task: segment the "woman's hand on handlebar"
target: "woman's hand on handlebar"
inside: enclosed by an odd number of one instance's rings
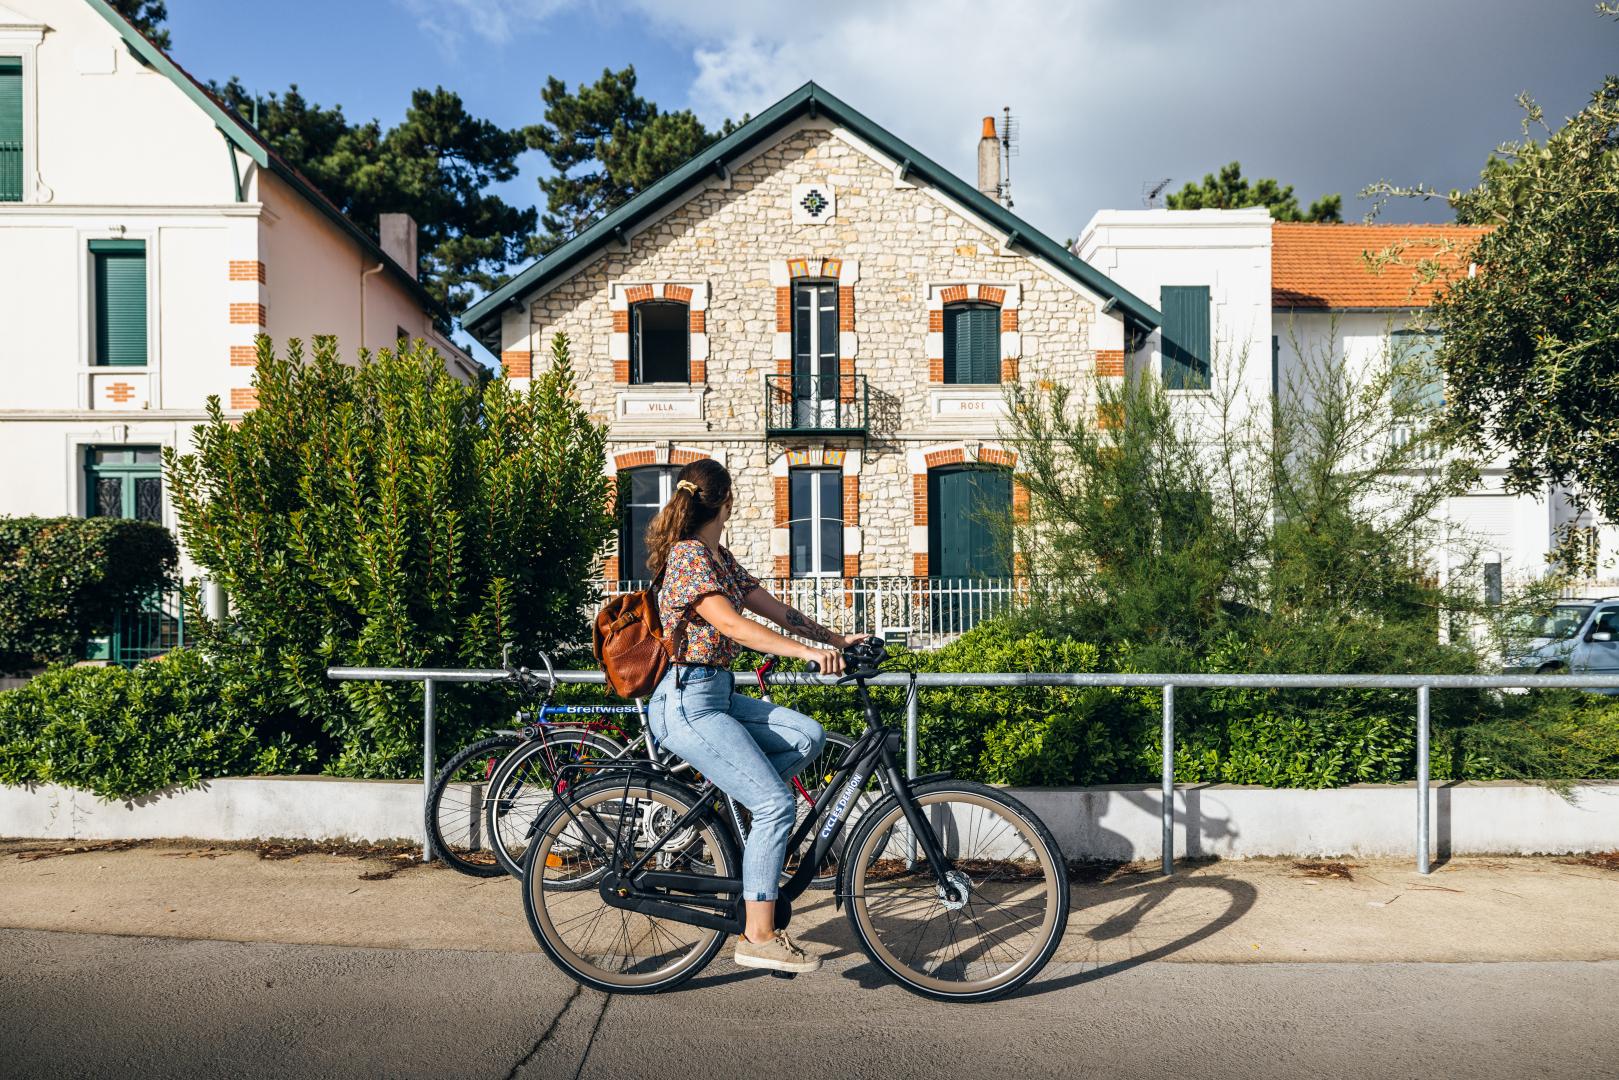
[[[860,642],[871,638],[876,635],[863,633],[846,635],[834,635],[832,643],[834,647],[840,650],[846,650]]]
[[[842,674],[845,667],[843,654],[840,649],[805,646],[800,658],[816,666],[819,673],[833,675]]]

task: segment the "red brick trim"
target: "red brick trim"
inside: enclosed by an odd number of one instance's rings
[[[944,313],[942,308],[928,311],[928,332],[943,332],[944,328]]]
[[[612,331],[618,333],[628,333],[630,329],[630,314],[627,308],[626,309],[612,312]]]
[[[790,333],[792,328],[791,293],[790,286],[776,287],[776,333]]]
[[[615,385],[628,385],[629,381],[629,369],[630,365],[628,360],[617,360],[613,362],[613,381]]]
[[[777,358],[776,365],[776,374],[779,376],[792,376],[792,362],[791,358]]]
[[[994,304],[998,306],[1003,303],[1005,295],[1004,288],[992,286],[980,285],[978,291],[978,299],[983,302]]]
[[[635,285],[624,290],[627,303],[632,304],[653,298],[653,288],[649,285]]]
[[[940,299],[943,304],[947,304],[965,301],[968,299],[968,288],[964,285],[948,286],[940,291]]]
[[[1019,328],[1019,308],[1002,308],[1001,315],[1001,332],[1016,332]]]
[[[839,332],[853,332],[855,328],[855,291],[853,286],[840,286],[838,290],[839,318]]]
[[[1020,363],[1018,358],[1004,358],[1001,362],[1001,383],[1016,383],[1020,377]]]
[[[265,305],[258,303],[230,303],[229,308],[229,323],[236,325],[252,325],[265,326],[267,321],[267,310]]]
[[[772,477],[773,501],[774,509],[773,526],[777,528],[787,527],[790,520],[790,483],[788,477]]]
[[[790,578],[791,574],[791,559],[790,555],[776,555],[773,559],[774,578],[785,579]]]
[[[1121,377],[1125,374],[1123,350],[1097,350],[1095,354],[1095,372],[1098,377]]]
[[[605,556],[603,562],[603,579],[608,582],[617,582],[620,577],[620,560],[617,554]]]
[[[501,363],[504,374],[509,378],[532,378],[532,352],[528,350],[509,350],[501,352]]]
[[[232,388],[230,392],[230,407],[234,410],[246,410],[254,408],[258,405],[258,392],[256,388]]]
[[[925,577],[929,576],[929,553],[913,553],[913,568],[912,572],[914,577]]]
[[[706,382],[706,360],[691,360],[689,363],[689,382],[693,384],[700,384]]]
[[[692,297],[692,289],[686,286],[671,284],[665,284],[662,289],[663,297],[668,300],[689,304]]]
[[[684,466],[696,461],[710,458],[710,454],[704,451],[676,449],[670,452],[670,464]]]
[[[1020,481],[1014,478],[1012,490],[1012,512],[1014,524],[1025,524],[1029,521],[1030,507],[1030,490]]]
[[[706,311],[693,309],[689,313],[689,322],[688,331],[691,333],[706,333]]]
[[[257,351],[255,346],[241,345],[234,345],[229,347],[229,361],[231,367],[256,367]]]
[[[844,524],[851,527],[860,525],[860,483],[858,474],[844,473],[842,480],[842,503]]]
[[[943,357],[930,357],[928,360],[929,369],[928,380],[931,385],[940,385],[944,383],[943,374]]]
[[[228,271],[230,281],[256,281],[260,283],[266,282],[266,271],[265,264],[258,260],[230,260]]]
[[[929,512],[928,499],[928,482],[926,473],[912,473],[913,509],[913,526],[925,526],[929,524],[928,516]]]
[[[951,449],[931,452],[925,455],[925,462],[928,469],[951,464],[960,464],[965,462],[965,452],[960,449]]]
[[[982,448],[978,455],[978,461],[983,464],[1011,467],[1015,467],[1017,459],[1016,452],[1004,449]]]
[[[846,577],[858,577],[860,574],[860,555],[845,555],[843,559],[843,575]]]
[[[620,453],[614,456],[615,471],[623,471],[629,469],[656,464],[656,456],[654,451],[649,449]]]
[[[1123,411],[1122,404],[1117,402],[1097,404],[1097,425],[1099,429],[1110,430],[1122,427],[1123,423]]]

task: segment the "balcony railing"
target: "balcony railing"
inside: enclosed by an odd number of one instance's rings
[[[17,141],[0,141],[0,202],[21,202],[23,190],[23,144]]]
[[[865,375],[766,375],[765,381],[766,434],[787,434],[800,433],[865,435],[868,421],[868,391]]]
[[[186,636],[185,616],[181,591],[175,589],[162,591],[116,615],[110,635],[90,641],[87,658],[127,666],[162,655],[185,644]]]
[[[1007,612],[1027,597],[1028,583],[1010,578],[942,578],[885,576],[762,579],[764,588],[821,624],[839,633],[874,633],[900,638],[914,648],[930,648],[945,644],[987,619]],[[649,581],[620,581],[607,588],[608,595],[648,588]]]

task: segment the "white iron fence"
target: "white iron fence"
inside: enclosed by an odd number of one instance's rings
[[[944,644],[984,621],[1005,612],[1027,596],[1028,583],[1011,578],[951,578],[887,576],[839,577],[761,578],[764,588],[811,618],[838,633],[871,632],[892,638],[900,635],[911,647],[928,648]],[[651,582],[630,580],[614,583],[606,589],[607,596],[646,588]]]

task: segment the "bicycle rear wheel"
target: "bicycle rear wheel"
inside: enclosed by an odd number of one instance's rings
[[[949,891],[938,884],[897,798],[890,796],[869,812],[845,851],[849,923],[870,958],[908,989],[925,996],[950,1001],[988,1000],[1010,993],[1034,977],[1054,954],[1066,927],[1069,897],[1064,858],[1046,826],[1020,802],[994,789],[972,782],[945,780],[920,786],[912,793],[948,864]]]
[[[578,786],[590,778],[590,764],[621,757],[625,747],[608,736],[578,728],[548,726],[541,729],[541,734],[527,741],[500,764],[490,782],[490,793],[484,808],[486,833],[491,839],[492,856],[499,868],[521,879],[523,873],[523,857],[539,816],[550,803],[559,776]]]
[[[484,805],[491,776],[498,766],[523,740],[516,733],[503,733],[484,739],[465,748],[452,757],[435,778],[425,809],[425,828],[433,852],[452,868],[470,876],[497,877],[502,871],[495,858],[494,847],[484,826]]]
[[[651,993],[675,987],[700,971],[721,948],[728,933],[609,905],[595,885],[609,871],[626,868],[667,834],[698,799],[694,791],[669,780],[607,776],[575,790],[570,798],[556,800],[544,811],[525,859],[522,902],[532,932],[549,958],[578,981],[607,993]],[[650,870],[734,877],[740,872],[740,858],[729,828],[711,811],[666,841],[648,865]],[[622,820],[626,842],[620,849],[614,842]]]

